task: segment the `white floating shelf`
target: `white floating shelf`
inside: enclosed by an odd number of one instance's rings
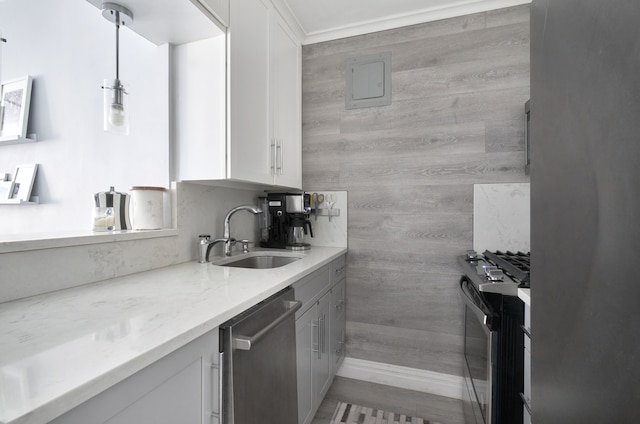
[[[0,146],[17,144],[32,143],[37,141],[37,134],[27,134],[27,137],[23,137],[18,135],[12,136],[6,136],[0,137]]]
[[[32,196],[30,200],[28,201],[20,199],[12,199],[0,200],[0,205],[35,205],[40,204],[39,197],[40,196]]]

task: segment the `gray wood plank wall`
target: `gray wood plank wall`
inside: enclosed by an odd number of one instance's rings
[[[524,173],[523,134],[523,106],[529,95],[529,5],[525,5],[311,45],[303,46],[303,185],[305,190],[347,190],[349,194],[349,242],[347,293],[347,356],[457,375],[462,373],[462,306],[456,290],[460,272],[454,259],[472,246],[473,183],[528,182]],[[344,66],[347,58],[390,51],[392,55],[392,106],[346,111],[344,99]]]

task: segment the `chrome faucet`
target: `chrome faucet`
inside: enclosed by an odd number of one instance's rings
[[[263,212],[260,208],[252,205],[243,205],[232,208],[226,215],[224,219],[224,232],[222,240],[226,240],[225,245],[225,256],[231,256],[231,249],[236,242],[236,240],[230,236],[230,219],[232,215],[239,211],[244,210],[248,211],[254,214],[258,214]]]
[[[224,252],[225,256],[231,256],[231,249],[236,243],[238,241],[230,236],[230,219],[232,215],[241,210],[246,210],[255,214],[262,213],[262,210],[258,207],[250,205],[242,205],[233,208],[227,213],[224,219],[224,233],[222,238],[211,240],[209,235],[201,235],[199,243],[200,253],[199,263],[204,263],[209,262],[210,251],[213,246],[218,243],[224,242]],[[243,252],[248,252],[248,240],[241,240],[243,247]]]

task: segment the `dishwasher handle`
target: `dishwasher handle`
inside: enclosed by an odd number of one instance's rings
[[[246,336],[240,335],[236,337],[233,337],[233,345],[234,349],[243,350],[251,350],[252,345],[256,343],[269,332],[296,312],[302,305],[302,301],[285,301],[287,308],[286,312],[285,312],[276,319],[263,328],[252,336]]]

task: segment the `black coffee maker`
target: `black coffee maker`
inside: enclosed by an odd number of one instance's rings
[[[261,223],[261,247],[297,250],[306,250],[310,248],[310,244],[304,243],[303,239],[304,235],[308,234],[313,237],[312,227],[308,217],[311,210],[310,201],[310,195],[305,193],[268,193],[266,197],[260,199],[263,210],[268,211]]]

